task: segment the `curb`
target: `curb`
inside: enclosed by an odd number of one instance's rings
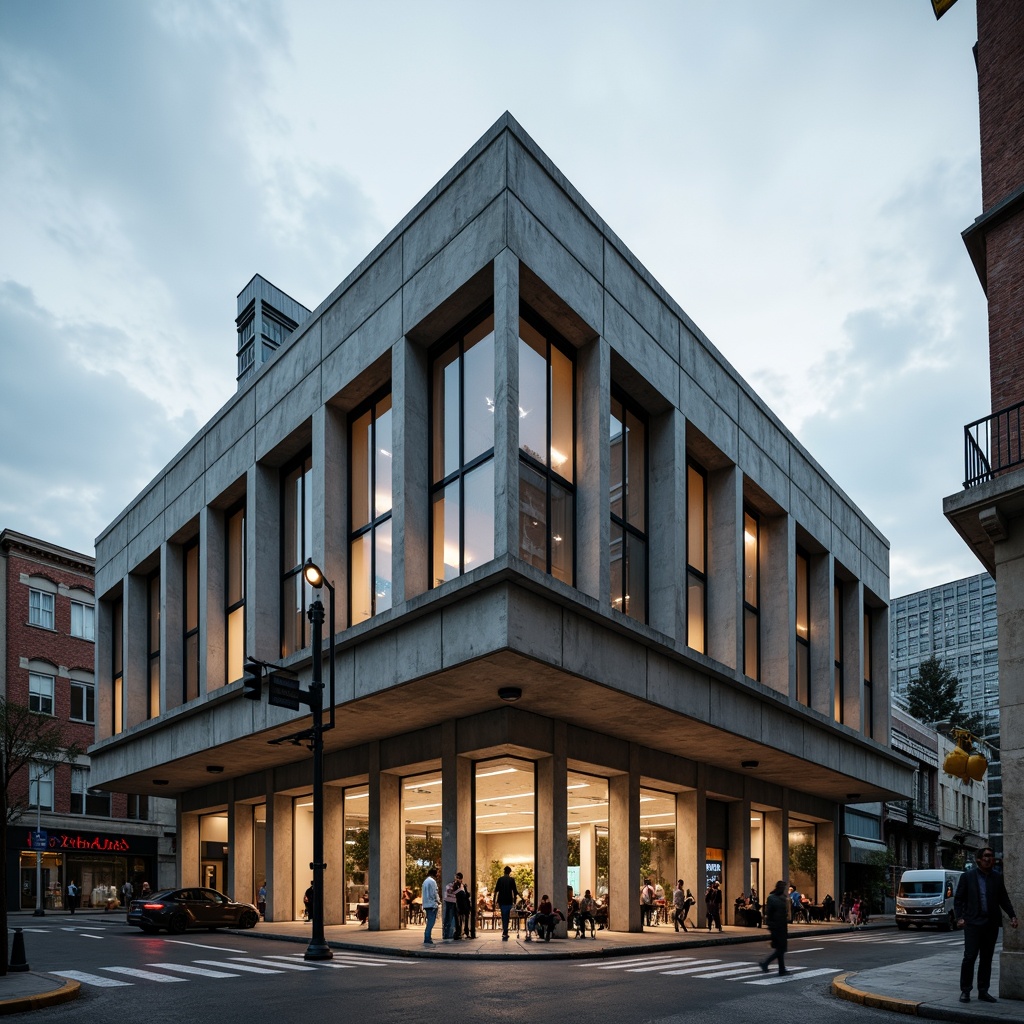
[[[61,987],[50,991],[29,996],[17,997],[6,1000],[0,1000],[0,1015],[6,1015],[36,1010],[65,1003],[78,998],[80,991],[80,982],[68,979]]]
[[[911,1015],[920,1016],[919,1011],[921,1004],[914,1001],[870,993],[854,988],[847,983],[847,978],[856,977],[856,971],[839,975],[833,979],[831,986],[833,994],[842,999],[872,1008],[876,1008]]]

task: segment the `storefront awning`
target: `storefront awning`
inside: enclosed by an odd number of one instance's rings
[[[888,849],[885,843],[868,839],[844,836],[841,843],[842,861],[847,863],[864,864],[872,863],[874,857],[880,854],[887,855]]]

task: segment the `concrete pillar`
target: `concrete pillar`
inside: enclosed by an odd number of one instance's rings
[[[590,889],[592,895],[596,899],[597,881],[597,834],[596,825],[592,823],[581,824],[580,831],[580,892]]]
[[[181,887],[201,885],[200,870],[200,817],[197,813],[182,812],[179,802],[177,813],[177,833],[178,837],[177,850],[177,875],[181,880]]]
[[[826,894],[830,894],[838,902],[842,895],[837,892],[839,843],[838,838],[838,823],[839,809],[836,805],[834,821],[817,824],[816,831],[817,869],[815,902],[820,903]]]
[[[708,614],[707,629],[708,655],[734,669],[742,670],[743,664],[743,521],[742,476],[735,466],[707,473],[708,536],[707,601]]]
[[[765,811],[763,815],[764,845],[764,897],[772,891],[777,880],[788,881],[789,876],[788,859],[789,854],[788,845],[788,797],[784,796],[783,807],[775,810]]]
[[[861,724],[861,703],[863,683],[863,587],[858,581],[843,581],[842,631],[843,651],[843,680],[842,723],[859,732]]]
[[[795,559],[796,555],[795,520],[788,516],[761,516],[759,520],[760,553],[760,582],[758,603],[760,627],[760,680],[776,691],[795,699],[796,695],[795,672]]]
[[[577,350],[576,374],[577,378],[576,544],[576,585],[578,589],[603,603],[608,601],[610,585],[609,547],[610,541],[610,511],[609,500],[610,454],[607,442],[610,401],[611,350],[607,340],[599,338]]]
[[[248,803],[238,803],[231,801],[228,806],[228,843],[230,854],[228,865],[228,892],[235,901],[256,903],[258,881],[254,879],[253,848],[254,829],[253,824],[253,805]]]
[[[227,668],[225,548],[225,520],[223,510],[205,506],[200,512],[199,571],[200,576],[199,597],[200,646],[199,651],[199,694],[206,693],[225,685]]]
[[[125,728],[144,722],[149,716],[148,619],[148,581],[144,575],[131,574],[125,578],[124,598],[122,607],[123,617],[122,641],[123,663],[122,711]],[[161,709],[156,707],[155,712],[159,713]]]
[[[160,706],[161,712],[180,706],[183,702],[183,640],[184,604],[183,600],[184,584],[183,550],[180,545],[164,541],[161,545],[160,600],[161,613],[160,618]]]
[[[281,639],[280,610],[281,572],[280,565],[280,475],[277,467],[258,464],[249,467],[247,475],[246,536],[246,637],[245,654],[267,661],[276,661],[280,656]]]
[[[268,919],[276,921],[294,921],[301,912],[301,904],[297,904],[295,895],[296,881],[295,874],[301,867],[294,864],[293,831],[293,802],[290,796],[267,792],[267,823],[266,828],[269,847],[267,858]],[[303,864],[300,869],[305,873],[309,869]],[[304,878],[301,889],[305,890]]]
[[[884,746],[890,746],[890,713],[888,648],[889,632],[889,612],[886,606],[871,608],[870,626],[871,630],[871,687],[873,698],[871,730],[866,730],[871,737]]]
[[[609,930],[635,932],[642,931],[639,900],[640,878],[640,853],[639,812],[640,778],[636,744],[630,744],[630,772],[611,777],[609,781],[609,887],[610,893]]]
[[[313,489],[313,531],[312,558],[335,588],[335,606],[336,628],[340,631],[347,627],[349,618],[348,563],[348,512],[346,501],[348,490],[348,434],[346,417],[332,406],[320,406],[312,416]],[[324,638],[325,648],[329,640],[329,618],[325,622]],[[328,612],[329,592],[324,588],[322,599]]]
[[[370,913],[368,926],[370,930],[391,930],[400,928],[400,903],[396,896],[401,890],[404,855],[400,824],[401,816],[401,779],[394,774],[382,774],[380,770],[380,744],[376,741],[369,744],[369,879]]]
[[[833,696],[834,658],[833,651],[833,613],[832,606],[834,561],[830,554],[809,555],[809,624],[810,628],[809,637],[811,707],[828,718],[833,718],[834,709]]]
[[[494,482],[495,490],[494,523],[494,554],[497,559],[509,553],[518,555],[519,545],[519,260],[511,250],[505,249],[494,259],[494,360],[495,390],[494,445]]]
[[[551,756],[543,757],[537,762],[535,786],[537,814],[535,829],[537,857],[535,876],[535,892],[537,897],[546,892],[550,894],[553,906],[565,912],[568,883],[567,862],[567,788],[566,727],[564,722],[554,721],[553,726],[553,750]],[[560,922],[555,931],[556,936],[566,937],[566,922]]]
[[[347,917],[347,898],[344,873],[345,839],[343,816],[343,790],[338,786],[324,786],[324,826],[325,848],[324,857],[327,865],[324,874],[324,925],[345,924]],[[394,899],[398,898],[396,889]]]
[[[403,337],[392,347],[393,532],[392,590],[394,605],[427,591],[430,585],[429,517],[430,513],[428,470],[431,431],[427,403],[429,388],[426,352]]]
[[[686,517],[679,512],[686,508],[686,462],[685,417],[675,408],[651,419],[649,429],[648,544],[648,621],[650,625],[685,645],[687,640],[685,595],[687,588],[679,583],[686,580]]]
[[[441,765],[442,787],[442,862],[444,877],[439,880],[442,889],[461,870],[475,904],[475,885],[472,876],[473,851],[472,846],[472,832],[474,821],[474,811],[472,795],[472,760],[457,755],[457,721],[449,720],[442,723],[442,750]]]
[[[684,888],[689,888],[697,901],[692,910],[689,920],[696,925],[698,921],[704,923],[703,893],[706,888],[704,864],[706,845],[706,801],[704,795],[698,796],[698,791],[694,790],[676,794],[676,878],[683,878]]]
[[[728,804],[729,847],[726,851],[724,870],[724,883],[725,897],[722,908],[722,923],[732,923],[731,909],[735,899],[742,894],[748,894],[752,885],[751,874],[750,799],[745,795],[743,799]]]

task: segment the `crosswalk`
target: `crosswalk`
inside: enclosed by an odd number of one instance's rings
[[[99,973],[74,970],[52,971],[47,973],[89,986],[104,988],[130,986],[139,983],[178,983],[200,978],[213,979],[225,979],[259,975],[279,975],[291,972],[314,972],[320,970],[330,970],[407,968],[416,966],[422,961],[335,950],[333,959],[325,961],[303,961],[303,953],[272,954],[259,957],[249,956],[233,956],[216,959],[195,959],[185,963],[156,962],[137,967],[115,965],[96,968]]]
[[[814,936],[813,941],[824,943],[855,943],[877,945],[909,945],[959,947],[963,946],[963,933],[947,934],[937,938],[935,933],[916,933],[910,936],[903,933],[893,934],[889,932],[866,932],[852,931],[847,933],[819,936]],[[795,938],[791,933],[790,942]]]
[[[686,956],[663,954],[619,960],[612,963],[591,961],[576,963],[576,967],[590,970],[620,972],[624,975],[656,973],[668,976],[688,976],[695,979],[722,981],[769,987],[797,982],[820,976],[841,974],[844,968],[809,968],[787,961],[787,975],[780,975],[776,968],[765,974],[757,961],[729,961],[714,957]]]

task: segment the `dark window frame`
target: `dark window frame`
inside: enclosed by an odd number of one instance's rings
[[[630,522],[627,517],[617,515],[609,509],[611,523],[643,544],[644,559],[643,570],[644,591],[643,596],[643,617],[638,617],[625,610],[626,594],[629,579],[623,574],[623,594],[609,594],[614,609],[616,596],[620,601],[619,609],[624,614],[646,624],[649,620],[650,566],[649,518],[650,512],[650,419],[642,406],[630,397],[624,389],[613,383],[610,390],[610,398],[621,405],[624,419],[627,413],[632,414],[640,423],[643,428],[643,484],[644,502],[642,531]],[[623,489],[622,506],[625,510],[625,497],[628,492],[628,452],[624,437],[621,447],[621,457],[622,461],[620,473]],[[611,440],[609,436],[607,442],[611,448]],[[608,412],[612,416],[611,404]],[[612,498],[609,494],[609,507]],[[575,375],[574,371],[574,389],[575,393]]]

